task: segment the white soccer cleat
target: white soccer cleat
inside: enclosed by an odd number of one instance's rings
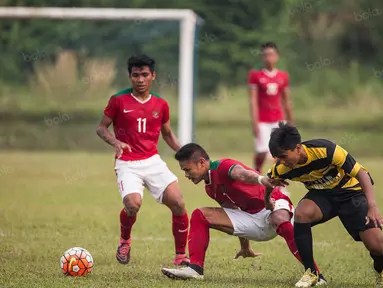
[[[315,286],[318,282],[318,276],[312,273],[311,273],[310,269],[307,269],[307,270],[302,277],[295,285],[295,287],[302,287],[300,288]]]
[[[185,267],[183,268],[178,269],[174,269],[162,268],[161,270],[164,275],[172,279],[178,280],[182,280],[193,279],[202,280],[204,279],[204,275],[200,275],[198,272],[193,269],[189,267]]]
[[[325,279],[321,279],[321,277],[316,284],[315,286],[324,286],[328,285],[327,281]]]

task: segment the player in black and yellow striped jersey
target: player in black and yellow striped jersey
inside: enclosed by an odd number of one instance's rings
[[[329,220],[338,216],[349,234],[357,241],[363,241],[374,261],[374,267],[377,274],[377,287],[383,287],[383,236],[380,228],[383,221],[376,204],[373,188],[374,183],[367,169],[361,165],[342,147],[326,139],[318,139],[301,142],[301,137],[296,127],[280,122],[279,127],[273,130],[269,143],[269,148],[272,155],[277,161],[269,171],[268,176],[273,179],[283,182],[287,180],[302,182],[309,191],[298,204],[295,211],[294,224],[295,241],[306,271],[302,278],[296,283],[296,287],[309,287],[316,284],[318,280],[318,274],[314,266],[311,227]],[[266,207],[272,207],[269,195],[265,195]]]

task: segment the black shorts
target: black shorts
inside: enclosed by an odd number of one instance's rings
[[[366,217],[368,213],[368,202],[364,192],[360,190],[359,191],[347,190],[310,190],[304,197],[303,199],[309,199],[316,203],[317,206],[321,209],[323,216],[322,220],[311,224],[314,226],[326,222],[337,216],[339,217],[343,225],[355,241],[361,241],[359,233],[371,228],[375,228],[373,221],[371,221],[366,226]]]

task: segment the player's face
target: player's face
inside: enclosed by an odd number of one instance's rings
[[[139,93],[143,93],[148,92],[151,88],[152,82],[155,78],[156,75],[154,71],[153,74],[148,66],[144,66],[142,67],[132,67],[130,78],[132,85],[133,89]]]
[[[280,163],[292,169],[293,168],[300,162],[301,158],[300,154],[300,150],[301,148],[297,146],[295,149],[291,150],[286,150],[281,153],[277,159]]]
[[[274,48],[267,48],[263,51],[262,56],[262,58],[266,66],[275,66],[279,59],[279,56],[277,52]]]
[[[187,178],[195,184],[197,184],[203,180],[204,180],[206,173],[208,169],[207,164],[209,162],[202,158],[196,162],[191,160],[184,161],[180,161],[179,164],[180,164],[180,168],[185,172],[185,177]]]

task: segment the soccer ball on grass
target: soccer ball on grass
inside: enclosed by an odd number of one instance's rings
[[[60,260],[60,266],[63,273],[67,276],[84,276],[91,272],[93,268],[94,263],[92,255],[85,249],[80,247],[73,247],[64,252]]]

